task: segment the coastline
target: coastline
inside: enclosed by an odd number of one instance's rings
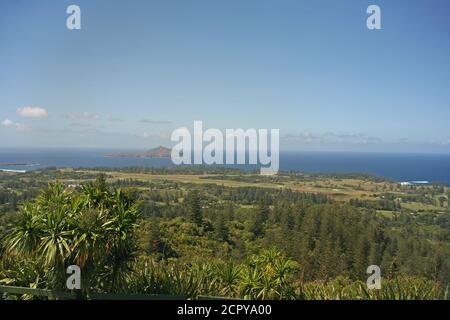
[[[0,168],[0,172],[13,173],[27,173],[27,171],[26,170],[22,170],[6,169]]]

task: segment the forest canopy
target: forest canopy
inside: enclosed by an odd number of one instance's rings
[[[80,173],[75,184],[73,176],[49,170],[31,185],[6,177],[0,185],[1,214],[0,219],[0,284],[65,290],[66,267],[75,264],[82,268],[83,294],[87,297],[93,293],[137,293],[182,295],[193,298],[204,295],[249,299],[412,299],[445,298],[450,280],[450,215],[444,206],[439,214],[433,211],[414,214],[404,210],[395,195],[395,185],[379,202],[360,198],[342,202],[322,193],[299,192],[286,188],[247,186],[230,187],[218,184],[184,183],[161,180],[154,181],[113,179],[107,174]],[[375,264],[382,269],[383,286],[381,290],[368,290],[366,286],[367,268]],[[57,175],[59,182],[50,182],[48,174]],[[410,196],[422,197],[424,192],[415,190]],[[446,192],[430,188],[427,192]],[[251,177],[249,173],[241,175],[244,179]]]

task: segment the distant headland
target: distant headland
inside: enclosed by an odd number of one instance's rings
[[[159,147],[144,151],[132,152],[119,152],[111,153],[104,155],[107,157],[119,157],[140,158],[170,158],[171,154],[171,149],[167,148],[163,146],[159,146]]]
[[[38,166],[41,164],[37,163],[31,163],[15,162],[0,162],[0,166]]]

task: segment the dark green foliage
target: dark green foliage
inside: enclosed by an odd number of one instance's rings
[[[202,210],[200,197],[198,191],[194,191],[188,194],[186,201],[188,206],[189,212],[188,212],[190,220],[194,223],[198,225],[202,225],[203,219]]]
[[[253,214],[252,220],[251,223],[250,230],[253,234],[253,238],[263,237],[264,233],[264,228],[267,222],[269,215],[269,208],[266,202],[262,201],[261,201],[257,209]]]
[[[34,202],[23,205],[19,213],[19,219],[6,234],[3,242],[5,259],[30,261],[38,265],[45,275],[45,279],[40,279],[50,288],[64,288],[66,276],[65,269],[68,265],[75,264],[83,268],[83,287],[86,293],[92,289],[114,292],[122,290],[125,278],[131,262],[134,258],[137,249],[134,231],[139,213],[135,205],[135,200],[127,193],[119,189],[109,190],[98,181],[84,186],[79,192],[67,189],[58,183],[50,185]]]

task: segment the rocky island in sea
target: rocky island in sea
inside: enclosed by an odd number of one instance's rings
[[[163,146],[159,146],[159,147],[144,151],[130,152],[119,152],[111,153],[104,155],[107,157],[119,157],[140,158],[170,158],[171,154],[171,149],[167,148]]]

